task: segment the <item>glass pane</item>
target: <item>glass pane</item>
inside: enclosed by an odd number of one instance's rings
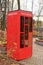
[[[23,48],[24,46],[24,34],[21,34],[20,37],[20,48]]]
[[[24,32],[24,18],[25,17],[21,16],[20,21],[20,31],[23,32]]]
[[[28,24],[28,17],[25,17],[25,24]]]
[[[28,40],[25,40],[25,47],[28,47]]]
[[[28,26],[25,26],[25,40],[28,40]]]
[[[29,26],[29,31],[32,32],[32,18],[30,18],[30,23],[29,21],[30,25],[29,23],[30,28]]]
[[[28,47],[28,26],[25,26],[25,47]]]

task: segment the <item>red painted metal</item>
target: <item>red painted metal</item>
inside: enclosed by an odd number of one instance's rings
[[[25,26],[28,26],[29,28],[30,24],[25,24],[25,17],[32,18],[32,12],[22,11],[22,10],[16,10],[16,11],[9,12],[7,16],[7,51],[12,50],[10,51],[12,53],[10,54],[12,58],[15,58],[16,60],[20,60],[25,58],[27,58],[32,56],[32,36],[33,34],[32,34],[32,31],[29,31],[30,29],[28,29],[28,47],[25,46],[25,44],[27,42],[27,40],[25,40],[25,30],[24,30],[24,32],[20,32],[20,27],[21,25],[20,25],[20,16],[23,16],[24,17],[24,29],[25,29]],[[24,43],[24,47],[22,48],[20,47],[20,36],[21,34],[24,34],[24,42],[23,43]],[[30,22],[29,19],[28,22]],[[26,41],[26,42],[25,42]]]

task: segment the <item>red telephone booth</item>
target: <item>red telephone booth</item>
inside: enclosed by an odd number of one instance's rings
[[[7,14],[7,51],[9,51],[10,49],[11,54],[10,55],[11,57],[17,60],[19,60],[33,56],[32,55],[32,12],[25,11],[21,10],[18,10],[10,12]]]

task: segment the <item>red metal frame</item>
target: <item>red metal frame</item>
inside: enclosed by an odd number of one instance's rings
[[[20,32],[20,16],[24,16],[25,18],[25,16],[31,18],[32,16],[32,12],[23,11],[21,10],[16,10],[18,11],[13,11],[8,13],[7,18],[7,51],[12,50],[10,55],[12,56],[10,57],[17,59],[15,60],[19,60],[33,56],[32,55],[32,34],[33,36],[32,32],[28,32],[28,40],[29,44],[28,42],[28,47],[20,48],[20,34],[24,34],[25,36],[25,33],[24,32]],[[27,25],[30,26],[27,24],[24,24],[25,27]],[[23,22],[25,23],[25,21]],[[25,43],[25,40],[24,41]]]

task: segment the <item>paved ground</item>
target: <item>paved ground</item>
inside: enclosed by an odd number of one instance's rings
[[[42,46],[35,44],[35,39],[32,40],[34,40],[33,43],[34,41],[33,46],[33,56],[31,58],[25,59],[21,61],[18,62],[21,63],[25,65],[43,65],[43,46]]]

